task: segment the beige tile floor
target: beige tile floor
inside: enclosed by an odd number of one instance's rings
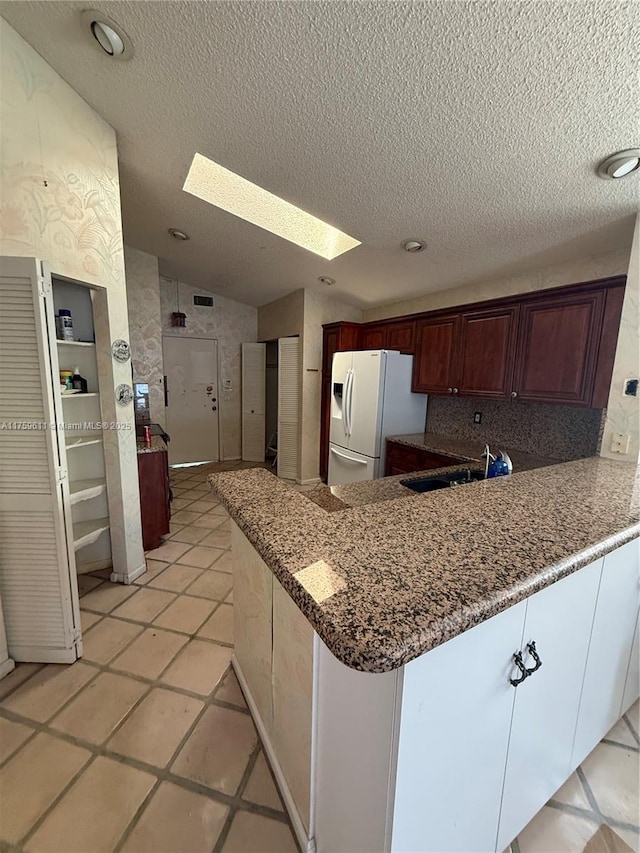
[[[256,731],[229,663],[233,641],[233,614],[228,515],[204,484],[210,470],[244,467],[237,463],[175,470],[171,475],[176,503],[169,538],[147,557],[148,572],[130,587],[109,584],[102,576],[79,578],[85,655],[71,667],[22,664],[0,683],[0,851],[59,851],[66,853],[295,853],[296,845]],[[638,787],[639,727],[637,703],[512,844],[512,853],[581,853],[601,824],[609,824],[633,850],[639,851]]]

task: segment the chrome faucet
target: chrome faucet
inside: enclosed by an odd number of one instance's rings
[[[481,457],[486,459],[485,463],[485,467],[484,478],[487,479],[488,477],[488,471],[490,463],[496,459],[496,456],[491,453],[489,445],[490,444],[486,443]]]

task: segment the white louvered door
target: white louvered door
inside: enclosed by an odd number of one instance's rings
[[[75,561],[73,547],[63,433],[49,427],[63,421],[59,384],[51,279],[47,267],[33,258],[4,258],[0,259],[0,587],[9,652],[14,661],[73,662],[82,652]]]
[[[279,477],[295,480],[299,477],[299,440],[300,406],[300,339],[296,337],[278,339],[278,441],[277,472]]]
[[[266,343],[242,343],[242,461],[264,462],[266,442],[265,431],[266,375]]]

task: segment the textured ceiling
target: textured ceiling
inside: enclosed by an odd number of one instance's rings
[[[470,283],[629,244],[640,175],[616,182],[596,178],[593,167],[608,153],[638,144],[639,110],[637,70],[640,63],[640,19],[636,2],[440,2],[99,2],[93,4],[122,24],[136,47],[131,62],[113,62],[85,37],[78,14],[92,2],[0,2],[0,12],[118,132],[125,241],[159,256],[165,274],[258,306],[299,287],[327,288],[315,282],[322,275],[337,279],[331,295],[363,307]],[[361,240],[363,245],[329,263],[181,191],[194,152],[200,152]],[[400,242],[409,236],[427,239],[428,251],[413,256],[401,251]],[[178,243],[166,234],[172,225],[190,233],[190,243]]]

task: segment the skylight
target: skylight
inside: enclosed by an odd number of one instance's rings
[[[183,190],[209,203],[329,260],[333,259],[359,245],[359,241],[301,209],[196,152],[183,187]]]

